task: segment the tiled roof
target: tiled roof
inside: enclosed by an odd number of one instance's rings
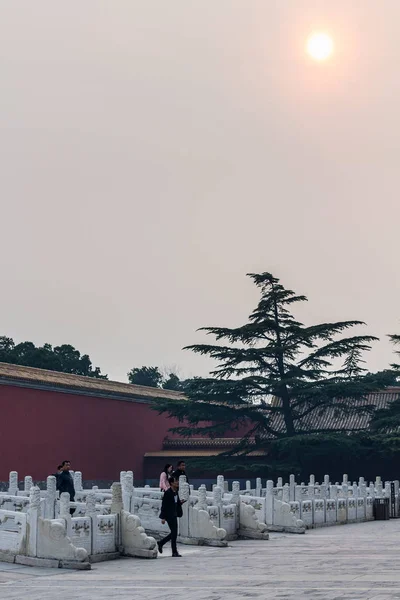
[[[316,409],[298,421],[296,426],[299,431],[308,431],[316,429],[323,430],[350,430],[355,431],[367,429],[372,415],[367,413],[361,414],[357,411],[357,407],[366,405],[371,405],[378,409],[386,408],[392,401],[400,397],[400,387],[391,387],[382,392],[372,393],[367,396],[365,400],[356,401],[352,409],[348,412],[343,412],[336,408]],[[272,425],[274,429],[279,431],[284,429],[283,414],[275,414]],[[274,398],[274,405],[279,404],[279,399]]]
[[[183,399],[183,395],[178,392],[106,380],[46,370],[0,362],[0,384],[13,385],[45,389],[55,389],[59,391],[87,395],[130,400],[140,399],[149,401],[154,398],[177,399]]]
[[[186,449],[176,450],[170,449],[172,450],[164,450],[152,452],[148,452],[144,454],[144,458],[149,457],[155,458],[162,457],[177,457],[182,458],[208,456],[215,456],[221,453],[222,450],[218,451],[217,449]],[[246,456],[264,456],[266,453],[262,450],[258,450],[250,453]]]
[[[241,438],[233,438],[229,437],[221,438],[196,438],[193,437],[189,438],[166,438],[163,443],[163,449],[174,448],[220,448],[225,450],[229,447],[233,447],[239,442]]]

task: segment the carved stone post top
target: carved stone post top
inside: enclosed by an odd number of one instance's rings
[[[132,494],[134,490],[134,482],[133,473],[132,471],[128,471],[125,476],[125,488],[128,493]]]
[[[181,475],[179,478],[179,487],[181,488],[182,485],[187,482],[187,479],[185,475]]]
[[[283,478],[281,477],[280,476],[277,480],[277,487],[282,487],[283,485]]]
[[[311,474],[309,478],[309,485],[315,485],[315,475]]]
[[[197,507],[201,510],[207,510],[207,492],[206,488],[201,486],[198,491],[198,502]]]
[[[246,483],[246,490],[251,490],[251,481],[247,480]]]
[[[217,485],[223,484],[224,480],[224,475],[218,475],[217,478]]]
[[[18,481],[18,472],[14,471],[11,471],[9,474],[9,481]]]
[[[181,499],[186,501],[189,499],[190,493],[190,489],[189,484],[185,481],[186,482],[181,482],[183,483],[179,485],[179,494]]]
[[[232,484],[232,492],[235,493],[240,493],[240,482],[236,481],[235,480]]]
[[[113,501],[115,497],[115,499],[123,501],[122,500],[122,487],[121,483],[115,482],[112,485],[112,491]]]
[[[33,509],[40,510],[40,491],[39,487],[35,486],[32,486],[30,490],[30,508]]]
[[[273,480],[267,480],[266,487],[268,491],[272,491],[274,487],[274,483]]]
[[[325,475],[324,478],[324,483],[325,485],[329,485],[330,481],[330,477],[329,475]]]
[[[287,484],[283,487],[283,491],[282,498],[283,502],[288,503],[289,503],[290,499],[290,489],[288,484]]]
[[[92,491],[87,494],[86,499],[86,514],[88,515],[92,515],[96,513],[96,494]]]
[[[290,484],[294,484],[296,483],[295,479],[295,475],[293,474],[292,474],[289,476],[289,480]]]
[[[47,493],[53,496],[57,495],[56,494],[57,481],[55,476],[48,476],[46,481]]]
[[[217,503],[217,505],[222,503],[222,491],[220,487],[216,486],[214,490],[213,491],[213,498],[216,505]]]
[[[74,479],[74,486],[76,491],[82,491],[82,473],[79,471],[75,471],[73,479]]]
[[[262,479],[259,477],[257,477],[256,480],[256,487],[261,487],[262,485]]]
[[[24,481],[24,490],[29,492],[33,484],[33,480],[31,476],[25,476]]]
[[[348,482],[348,476],[347,474],[343,474],[343,478],[342,482],[343,484],[347,484]]]

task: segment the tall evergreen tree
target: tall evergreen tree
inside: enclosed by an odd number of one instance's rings
[[[257,447],[264,447],[271,440],[305,433],[305,423],[315,423],[307,429],[307,434],[324,432],[318,425],[318,418],[326,409],[334,409],[336,414],[373,411],[366,399],[367,393],[381,389],[393,382],[394,375],[390,370],[375,374],[367,373],[363,365],[362,356],[377,338],[367,335],[346,335],[347,331],[364,324],[359,321],[345,321],[307,326],[297,320],[291,312],[295,305],[305,302],[307,298],[286,288],[271,273],[249,274],[262,296],[245,324],[236,328],[208,327],[201,329],[215,338],[217,343],[210,345],[205,344],[189,346],[188,349],[216,360],[218,365],[208,378],[195,378],[185,384],[186,401],[157,401],[156,410],[178,418],[182,424],[175,431],[186,436],[204,434],[215,437],[233,429],[246,431],[234,451],[245,454]],[[343,426],[328,431],[345,431]]]
[[[371,428],[374,432],[385,433],[391,433],[398,436],[400,432],[400,392],[398,397],[385,408],[378,410],[375,412],[371,421]],[[393,334],[388,336],[396,348],[400,345],[400,335]],[[398,374],[400,380],[400,365],[396,363],[391,366]],[[395,354],[400,356],[400,350],[395,349]]]

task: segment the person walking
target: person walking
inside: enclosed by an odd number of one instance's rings
[[[159,485],[160,491],[167,491],[170,487],[170,483],[169,485],[168,478],[172,475],[173,469],[173,465],[171,464],[166,464],[163,471],[161,472],[160,477]]]
[[[181,557],[177,549],[178,519],[182,517],[183,513],[182,508],[182,504],[187,501],[180,500],[178,491],[179,483],[174,477],[170,477],[169,482],[170,488],[164,493],[160,515],[161,521],[163,525],[167,522],[171,533],[169,534],[157,543],[159,552],[161,555],[163,552],[163,547],[167,542],[171,541],[172,555],[174,557]]]
[[[189,481],[186,472],[186,468],[185,461],[181,460],[180,460],[177,465],[177,469],[171,475],[179,481],[179,477],[183,475],[186,476],[186,482],[189,483]]]
[[[60,496],[63,492],[69,493],[71,503],[75,501],[75,491],[73,479],[69,471],[70,471],[71,465],[70,461],[63,461],[61,464],[61,471],[57,479],[57,489],[60,493]],[[70,512],[72,516],[75,512],[75,508],[71,508]]]

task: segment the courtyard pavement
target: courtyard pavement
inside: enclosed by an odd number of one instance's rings
[[[400,519],[387,522],[375,522],[326,528],[310,531],[304,535],[272,534],[270,541],[232,541],[228,548],[178,546],[184,558],[177,559],[170,557],[170,548],[166,547],[162,556],[156,560],[126,559],[94,565],[91,572],[33,568],[0,563],[0,600],[72,600],[132,600],[138,598],[145,600],[219,600],[243,598],[256,599],[359,600],[389,600],[400,599]]]

